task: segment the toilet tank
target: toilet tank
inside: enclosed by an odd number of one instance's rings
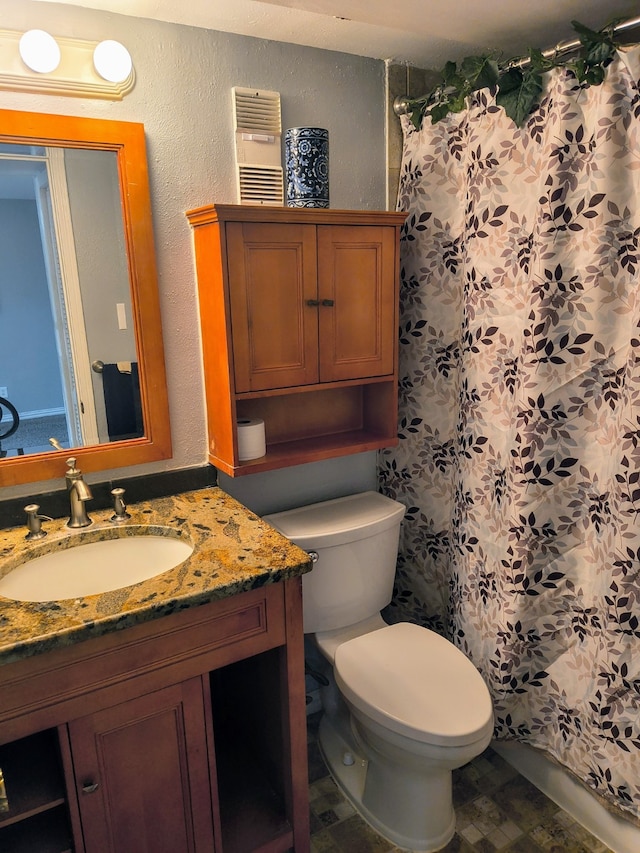
[[[264,516],[263,518],[305,551],[317,553],[318,557],[311,572],[303,576],[303,616],[305,633],[323,632],[349,626],[376,614],[391,601],[396,566],[400,525],[406,509],[403,505],[376,492],[370,491]]]

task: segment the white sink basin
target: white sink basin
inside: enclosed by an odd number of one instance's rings
[[[144,534],[97,541],[83,542],[65,549],[59,549],[31,559],[21,564],[0,579],[0,596],[21,601],[39,602],[75,598],[112,591],[152,578],[178,565],[190,556],[194,546],[174,537],[149,534]]]

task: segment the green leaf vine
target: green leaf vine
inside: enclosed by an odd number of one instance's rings
[[[464,57],[459,66],[453,61],[448,61],[439,73],[440,81],[422,97],[408,100],[407,111],[415,127],[419,129],[425,115],[429,115],[433,124],[450,114],[462,111],[466,106],[468,97],[475,91],[488,87],[497,87],[496,102],[519,127],[523,125],[536,105],[543,90],[543,74],[556,67],[563,67],[572,71],[579,83],[587,86],[600,84],[604,80],[606,67],[613,59],[617,46],[614,37],[616,21],[599,31],[594,31],[574,20],[572,24],[581,45],[568,57],[547,55],[538,49],[530,49],[523,63],[521,58],[499,64],[494,54]]]

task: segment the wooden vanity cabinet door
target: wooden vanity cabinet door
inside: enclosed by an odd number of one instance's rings
[[[250,222],[246,223],[231,222],[226,224],[229,294],[233,348],[235,389],[238,393],[318,383],[318,316],[316,248],[316,228],[312,225]]]
[[[396,275],[395,249],[396,239],[395,228],[381,226],[343,225],[319,225],[318,230],[318,269],[320,360],[320,381],[325,382],[393,375],[397,333],[395,279]]]
[[[83,835],[86,853],[188,853],[214,850],[211,787],[209,775],[202,678],[194,678],[73,721],[68,725]]]

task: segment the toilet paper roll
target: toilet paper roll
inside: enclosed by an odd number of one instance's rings
[[[238,457],[240,461],[246,461],[262,457],[266,454],[265,426],[263,419],[255,419],[241,418],[237,420],[238,444]]]

